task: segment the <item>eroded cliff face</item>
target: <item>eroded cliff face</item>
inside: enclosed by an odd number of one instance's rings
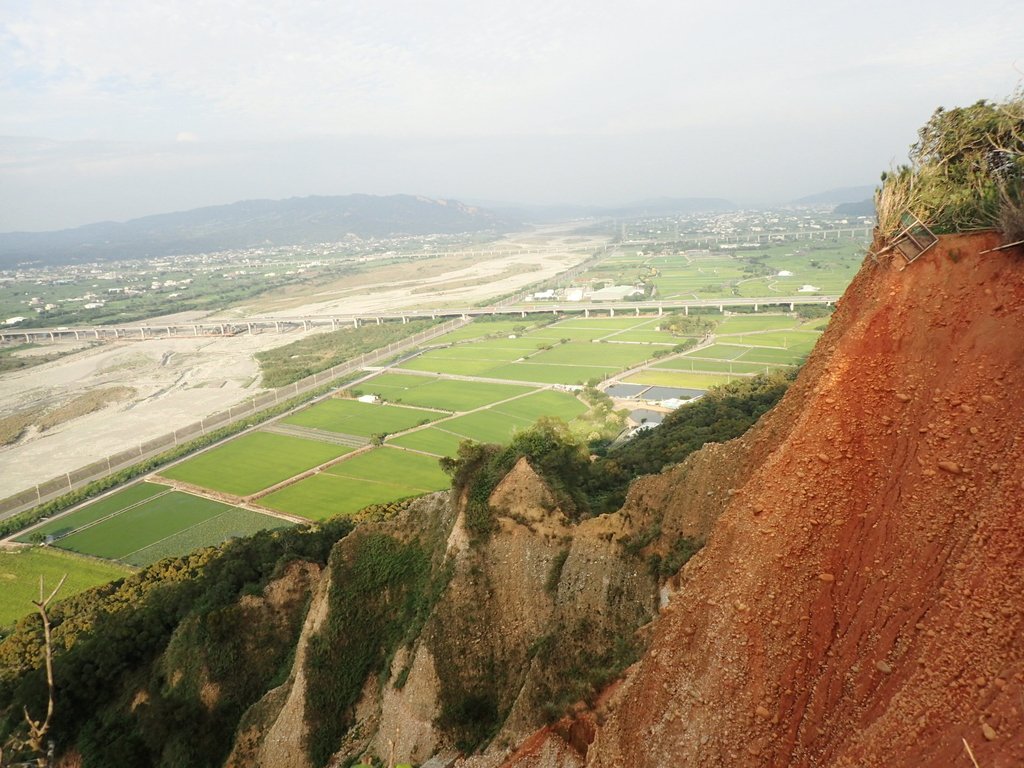
[[[464,501],[442,493],[416,503],[401,518],[359,528],[336,546],[329,571],[356,559],[361,540],[380,536],[418,546],[430,562],[429,599],[345,712],[349,724],[333,749],[332,765],[355,757],[436,766],[562,768],[637,766],[943,766],[968,763],[965,741],[983,767],[1020,766],[1024,760],[1024,357],[1024,264],[1014,252],[981,254],[997,236],[949,237],[912,265],[868,260],[785,400],[740,439],[706,447],[676,467],[635,482],[621,511],[574,524],[563,515],[551,491],[523,459],[490,496],[497,529],[484,541],[474,540],[461,518]],[[317,590],[290,681],[250,710],[235,764],[309,766],[308,685],[339,670],[310,667],[306,654],[329,623],[337,577]],[[705,548],[677,574],[664,572],[681,540]],[[378,605],[387,608],[407,594],[391,585]],[[638,654],[640,659],[618,681],[593,694]]]
[[[381,523],[365,524],[336,545],[330,565],[313,599],[288,681],[253,707],[243,720],[230,765],[306,767],[321,762],[309,749],[324,724],[310,702],[332,686],[333,676],[344,677],[356,651],[345,646],[331,665],[311,660],[310,647],[346,639],[324,630],[351,608],[340,591],[346,568],[375,567],[359,554],[368,541],[389,541],[416,548],[430,568],[418,581],[417,608],[385,649],[383,671],[368,673],[356,698],[338,714],[346,723],[338,730],[330,765],[358,758],[387,762],[421,764],[434,756],[444,765],[496,766],[546,722],[559,716],[577,700],[616,675],[642,651],[642,640],[633,634],[657,613],[658,579],[639,552],[624,555],[623,542],[639,530],[619,515],[591,519],[575,526],[562,512],[552,491],[523,458],[489,496],[496,529],[483,540],[474,539],[464,524],[463,501],[443,492],[416,502],[403,515]],[[385,610],[410,598],[406,582],[392,581],[374,597]],[[584,737],[567,747],[572,754],[585,754],[587,741]]]
[[[866,262],[801,376],[761,430],[714,450],[750,467],[749,475],[706,488],[681,469],[676,493],[724,501],[706,547],[683,569],[677,593],[657,622],[649,651],[602,708],[587,766],[927,766],[970,765],[964,742],[982,766],[1019,766],[1024,760],[1024,314],[1024,262],[1015,251],[980,253],[998,244],[995,234],[942,238],[939,246],[905,268],[901,261]],[[543,763],[528,754],[510,765],[573,765],[572,761]]]

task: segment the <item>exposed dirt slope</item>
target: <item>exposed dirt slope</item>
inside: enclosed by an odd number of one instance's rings
[[[940,245],[904,270],[899,262],[866,262],[801,376],[763,428],[719,451],[741,450],[750,469],[742,486],[697,488],[684,476],[676,495],[726,499],[707,546],[682,572],[680,590],[658,620],[650,650],[606,704],[586,760],[588,766],[932,766],[969,765],[964,739],[982,767],[1019,766],[1024,760],[1024,381],[1024,259],[1016,252],[978,253],[999,243],[994,234],[942,238]],[[532,755],[510,765],[539,765],[539,744]],[[557,753],[554,737],[543,739],[548,756]]]
[[[348,649],[334,663],[311,662],[308,648],[325,643],[324,629],[350,608],[342,590],[346,577],[374,564],[359,557],[367,541],[393,540],[416,545],[432,565],[425,592],[416,598],[423,620],[403,623],[403,633],[383,653],[388,659],[382,675],[372,671],[362,682],[358,698],[345,713],[353,727],[340,730],[331,745],[335,764],[354,759],[420,764],[431,758],[482,768],[496,766],[548,719],[615,674],[636,657],[634,631],[651,620],[657,608],[657,580],[637,554],[624,557],[620,539],[637,533],[618,516],[588,520],[574,526],[559,509],[554,493],[523,458],[489,496],[497,528],[483,541],[473,541],[463,522],[462,504],[450,494],[437,494],[415,502],[406,513],[381,523],[367,524],[335,545],[330,574],[326,574],[311,608],[289,680],[249,710],[240,727],[231,765],[312,765],[309,746],[322,719],[308,709],[311,685],[347,675]],[[581,761],[588,739],[580,737],[561,752]],[[473,753],[476,745],[488,745],[486,752],[459,760],[460,753]],[[400,603],[400,587],[394,586],[386,603]]]

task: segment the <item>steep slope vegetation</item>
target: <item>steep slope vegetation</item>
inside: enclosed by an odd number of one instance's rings
[[[747,471],[707,487],[683,475],[674,493],[698,498],[731,493],[703,551],[681,571],[679,591],[658,619],[649,651],[594,717],[602,722],[588,750],[573,752],[555,731],[544,732],[507,765],[666,766],[931,766],[970,765],[964,742],[982,766],[1017,766],[1024,760],[1024,490],[1024,268],[1019,251],[983,252],[999,243],[998,233],[942,237],[939,246],[906,268],[901,257],[878,265],[868,259],[802,374],[770,417],[769,429],[714,450],[729,462],[758,454]]]

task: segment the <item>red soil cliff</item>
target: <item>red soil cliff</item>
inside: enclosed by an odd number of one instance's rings
[[[596,716],[600,725],[585,758],[587,766],[971,766],[965,742],[982,768],[1024,765],[1024,256],[1019,249],[981,255],[999,242],[995,233],[941,238],[939,246],[902,270],[902,259],[865,264],[799,379],[753,440],[768,441],[759,461],[733,491],[704,549],[680,574],[680,589],[657,621],[649,650]]]

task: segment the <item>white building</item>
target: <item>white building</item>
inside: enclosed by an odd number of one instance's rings
[[[582,301],[584,294],[584,288],[568,288],[565,294],[565,300],[568,301],[577,302]]]
[[[8,326],[15,325],[22,322],[26,320],[26,318],[21,316],[17,316],[6,319],[4,324]]]
[[[590,297],[592,301],[621,301],[631,296],[643,294],[643,290],[632,286],[608,286],[591,292]]]

